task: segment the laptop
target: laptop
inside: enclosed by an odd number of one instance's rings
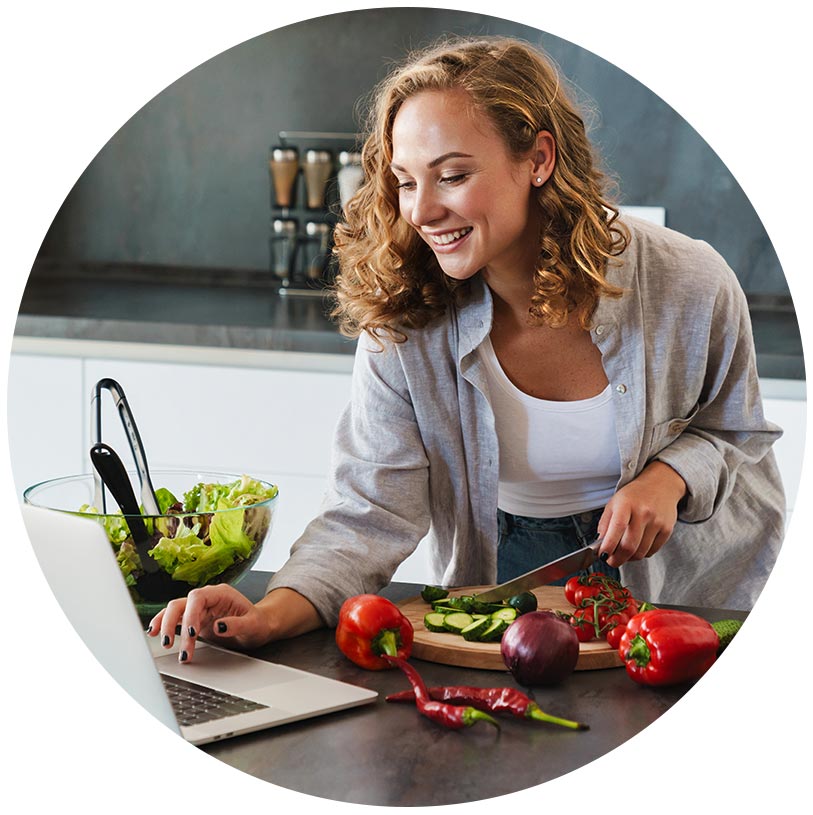
[[[171,649],[162,648],[158,638],[146,636],[104,530],[97,521],[49,509],[22,504],[23,519],[40,566],[66,616],[99,662],[138,703],[190,743],[199,745],[374,702],[378,692],[198,641],[192,661],[179,663],[177,642]],[[83,586],[77,586],[77,575],[83,575]]]

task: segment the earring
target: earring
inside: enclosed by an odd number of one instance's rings
[[[536,179],[536,183],[539,184],[543,183],[542,182],[542,178],[541,177],[537,177]]]

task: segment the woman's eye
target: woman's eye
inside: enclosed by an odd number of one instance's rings
[[[406,189],[410,189],[414,186],[414,182],[410,181],[404,181],[400,182],[396,181],[396,186],[395,184],[397,190]]]
[[[461,181],[465,179],[467,175],[466,173],[462,173],[458,174],[441,177],[441,183],[456,183]]]

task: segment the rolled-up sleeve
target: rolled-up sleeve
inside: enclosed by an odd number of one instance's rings
[[[387,584],[400,563],[411,553],[429,530],[428,461],[395,345],[387,340],[382,349],[364,334],[359,340],[354,367],[351,401],[341,416],[335,433],[329,484],[319,513],[291,548],[291,557],[272,578],[268,588],[290,587],[309,599],[328,625],[336,625],[340,605],[349,596],[378,591]]]
[[[709,321],[702,322],[707,352],[701,390],[696,411],[686,427],[677,438],[657,453],[653,458],[667,464],[679,473],[687,484],[688,493],[679,507],[679,520],[690,523],[706,521],[725,502],[734,488],[738,470],[746,463],[755,464],[762,460],[782,433],[780,428],[764,418],[751,325],[746,298],[730,269],[723,268]],[[692,381],[688,371],[686,381]]]

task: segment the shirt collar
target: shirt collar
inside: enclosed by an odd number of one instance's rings
[[[490,333],[493,319],[493,300],[490,290],[482,278],[480,273],[469,280],[469,290],[462,305],[457,306],[457,319],[459,332],[458,363],[478,347]],[[637,253],[632,236],[630,242],[622,254],[610,261],[607,266],[606,277],[608,282],[623,289],[625,294],[619,298],[601,297],[594,313],[592,325],[615,325],[626,308],[635,276],[636,260]]]
[[[479,273],[469,281],[469,290],[463,303],[457,307],[457,318],[459,334],[458,353],[458,362],[477,348],[490,333],[493,317],[493,302],[490,290]]]

